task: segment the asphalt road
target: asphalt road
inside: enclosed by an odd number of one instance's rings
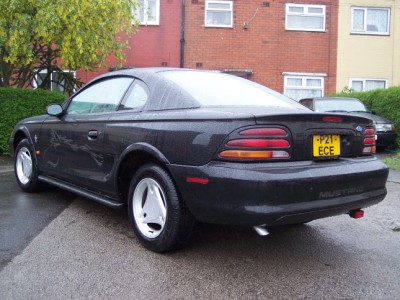
[[[388,197],[381,203],[366,210],[364,219],[354,220],[345,215],[311,222],[307,225],[272,229],[269,236],[261,238],[251,229],[204,225],[197,228],[191,246],[178,252],[161,255],[143,249],[131,231],[127,215],[61,191],[53,190],[41,194],[29,195],[19,192],[11,171],[4,169],[0,172],[0,201],[17,201],[26,212],[20,215],[22,219],[9,226],[10,235],[37,226],[29,222],[31,202],[48,200],[58,207],[46,215],[14,258],[10,258],[0,273],[0,299],[216,299],[400,299],[400,172],[392,173],[388,183]],[[3,222],[0,222],[0,242],[2,248],[4,244]],[[40,214],[40,209],[35,209],[30,215]],[[1,220],[5,217],[2,211]]]
[[[31,241],[35,237],[77,197],[75,195],[53,188],[41,193],[31,194],[22,193],[15,181],[13,169],[8,166],[1,166],[0,173],[0,271],[17,255],[21,253]]]

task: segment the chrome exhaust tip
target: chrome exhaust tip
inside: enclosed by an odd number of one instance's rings
[[[266,225],[259,225],[257,226],[253,226],[254,230],[256,231],[258,235],[262,236],[266,236],[270,234],[269,233],[266,227]]]

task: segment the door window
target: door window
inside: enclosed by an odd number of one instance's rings
[[[67,110],[67,114],[77,114],[100,113],[116,111],[119,106],[120,102],[133,80],[132,78],[124,77],[120,77],[116,78],[113,78],[101,81],[91,85],[76,95],[72,100]]]

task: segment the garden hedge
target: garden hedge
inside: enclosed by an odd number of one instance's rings
[[[361,92],[339,93],[333,94],[330,96],[339,97],[348,97],[357,98],[361,100],[370,110],[374,112],[378,115],[382,116],[390,120],[394,123],[396,128],[399,134],[400,126],[400,85],[395,87],[391,87],[387,89],[379,89],[366,92]],[[400,136],[398,136],[396,143],[398,149],[400,146]]]
[[[61,103],[67,99],[65,95],[59,93],[46,90],[41,90],[39,89],[35,90],[12,88],[0,88],[0,154],[9,155],[9,149],[8,142],[15,124],[21,119],[36,115],[45,114],[46,105],[47,106],[52,103]]]

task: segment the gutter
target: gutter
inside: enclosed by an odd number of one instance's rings
[[[185,0],[182,0],[182,4],[181,21],[181,30],[180,49],[180,68],[184,68],[184,56],[185,38]]]

